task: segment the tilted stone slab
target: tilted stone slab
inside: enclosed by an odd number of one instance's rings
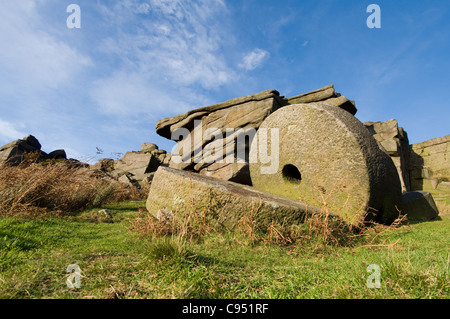
[[[258,133],[264,128],[268,131],[267,149],[272,150],[271,130],[278,130],[280,144],[274,149],[279,151],[279,164],[273,174],[264,174],[262,168],[268,166],[253,156],[261,152],[261,134],[253,142],[250,152],[250,170],[253,186],[263,191],[291,198],[314,205],[324,205],[351,223],[359,223],[366,213],[370,212],[370,218],[379,221],[389,223],[398,218],[398,211],[401,207],[401,187],[397,171],[390,157],[378,147],[377,143],[365,126],[356,118],[344,110],[321,103],[310,103],[286,106],[271,114],[261,125]]]
[[[402,213],[407,215],[407,219],[413,221],[427,221],[432,220],[438,217],[439,213],[438,209],[430,192],[424,191],[415,191],[402,194],[403,207],[403,211]]]
[[[315,208],[294,200],[259,191],[251,187],[198,174],[164,167],[160,167],[154,175],[146,205],[148,211],[156,217],[159,210],[171,211],[177,216],[182,216],[191,209],[202,211],[206,209],[213,210],[217,223],[224,225],[229,228],[234,228],[245,214],[254,215],[254,220],[259,227],[268,227],[272,221],[289,224],[302,222],[307,214],[311,214]]]
[[[328,104],[341,108],[354,115],[358,112],[354,101],[348,100],[345,96],[341,96],[341,94],[336,92],[335,91],[334,85],[328,85],[320,89],[288,98],[286,100],[288,104],[297,104],[317,102],[325,102]]]

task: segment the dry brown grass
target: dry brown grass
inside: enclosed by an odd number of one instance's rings
[[[18,166],[12,166],[5,164],[0,164],[0,215],[15,216],[19,215],[36,216],[62,214],[79,211],[93,207],[99,207],[106,203],[124,200],[136,195],[132,189],[124,187],[120,183],[109,180],[87,168],[74,166],[67,162],[56,161],[43,163],[25,162]]]
[[[313,205],[307,210],[313,212],[307,215],[302,224],[286,224],[274,221],[264,229],[257,222],[257,216],[262,204],[254,201],[248,211],[244,212],[232,231],[237,235],[235,239],[242,245],[252,245],[260,243],[285,247],[312,243],[317,246],[353,247],[362,245],[371,246],[383,245],[387,242],[389,231],[400,226],[405,221],[405,217],[400,214],[399,218],[390,225],[384,225],[367,221],[366,213],[362,210],[349,217],[349,207],[343,206],[342,211],[331,213],[328,209],[330,197],[315,198]],[[174,218],[169,222],[162,222],[146,211],[142,211],[132,223],[131,230],[136,231],[142,236],[163,237],[169,235],[173,235],[187,240],[198,239],[212,232],[226,232],[230,229],[217,227],[217,221],[214,214],[216,207],[221,207],[225,203],[217,203],[215,197],[211,195],[204,200],[201,210],[195,207],[192,202],[188,202],[178,211],[173,212]]]
[[[199,239],[213,231],[218,232],[215,214],[215,208],[217,204],[215,197],[211,196],[205,199],[205,202],[201,209],[194,207],[192,202],[185,203],[185,207],[179,207],[184,213],[174,212],[173,218],[160,220],[151,214],[145,209],[140,210],[136,218],[131,221],[130,230],[138,232],[140,236],[145,237],[145,236],[160,237],[171,235],[176,235],[180,238],[190,240]],[[164,214],[172,214],[172,212],[164,211]]]

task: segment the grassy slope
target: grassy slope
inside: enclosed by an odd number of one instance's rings
[[[112,212],[115,223],[94,223],[89,218],[89,212],[73,217],[25,221],[12,218],[0,218],[0,298],[278,298],[450,298],[449,270],[450,236],[450,216],[445,214],[437,221],[406,226],[387,232],[378,243],[385,246],[332,247],[312,242],[285,247],[262,243],[252,244],[250,240],[239,234],[210,234],[199,242],[187,242],[171,237],[155,239],[138,237],[137,233],[128,230],[129,218],[133,218],[138,208],[144,206],[145,202],[129,202],[108,207]],[[65,282],[68,276],[66,269],[69,264],[78,264],[82,270],[81,289],[69,289]],[[378,264],[381,268],[381,289],[368,289],[365,283],[369,274],[366,270],[369,264]]]

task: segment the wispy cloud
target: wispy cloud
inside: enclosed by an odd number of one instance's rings
[[[91,90],[91,95],[102,112],[126,115],[130,110],[134,113],[166,110],[177,111],[185,111],[187,105],[203,106],[199,103],[208,99],[198,91],[202,90],[216,89],[231,82],[236,76],[235,71],[231,68],[220,50],[224,42],[228,38],[227,31],[220,28],[217,22],[222,14],[226,14],[226,5],[221,1],[150,1],[144,2],[131,0],[117,4],[112,8],[102,8],[108,18],[119,22],[121,31],[111,35],[101,41],[99,48],[104,55],[117,59],[119,64],[107,77],[96,80]],[[183,100],[178,95],[173,92],[183,92]],[[124,6],[130,10],[120,10]]]
[[[261,66],[266,59],[270,56],[269,52],[259,48],[257,48],[245,55],[241,64],[239,64],[239,67],[249,71],[253,70]]]
[[[14,140],[22,138],[26,136],[26,134],[22,132],[23,126],[24,125],[18,124],[14,124],[0,119],[0,146]]]
[[[56,37],[43,30],[43,22],[37,13],[36,1],[25,0],[18,2],[2,2],[2,10],[0,10],[0,69],[2,74],[8,74],[7,82],[10,89],[14,89],[18,93],[26,89],[41,90],[57,88],[69,81],[85,67],[93,65],[91,59],[83,55]]]

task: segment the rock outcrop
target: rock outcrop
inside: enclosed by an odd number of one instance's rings
[[[140,151],[132,151],[128,152],[121,158],[117,160],[109,159],[101,159],[95,164],[91,166],[92,169],[96,169],[104,172],[110,176],[126,184],[127,184],[139,187],[150,184],[154,174],[160,165],[168,166],[172,154],[159,149],[157,145],[152,143],[143,143]]]
[[[35,162],[39,162],[47,160],[51,160],[60,159],[67,160],[66,154],[64,150],[57,150],[47,153],[41,150],[41,145],[39,141],[32,135],[28,135],[27,137],[13,141],[1,147],[0,148],[0,162],[7,162],[12,165],[17,165],[23,161],[29,156],[31,160]]]
[[[374,137],[381,149],[390,156],[396,167],[399,175],[402,186],[402,191],[407,192],[411,190],[409,171],[410,153],[407,132],[401,127],[399,127],[397,120],[393,119],[383,122],[365,122],[364,124]]]
[[[436,200],[440,201],[449,202],[450,198],[450,135],[433,139],[420,143],[411,145],[410,150],[410,163],[409,170],[411,181],[411,189],[415,191],[427,191],[431,193]]]
[[[275,90],[268,90],[255,94],[229,100],[225,102],[192,110],[180,115],[158,121],[156,125],[156,131],[159,135],[178,142],[177,146],[169,164],[173,168],[198,172],[204,175],[245,184],[251,185],[248,162],[248,157],[251,140],[257,130],[266,117],[280,108],[290,104],[318,102],[327,104],[344,109],[353,115],[357,112],[354,102],[336,92],[332,84],[321,89],[289,98],[284,98]],[[238,152],[239,148],[243,152]]]
[[[424,191],[414,191],[412,192],[407,192],[402,195],[403,205],[403,214],[406,214],[408,221],[425,221],[432,220],[438,217],[439,212],[432,195],[428,192]]]

